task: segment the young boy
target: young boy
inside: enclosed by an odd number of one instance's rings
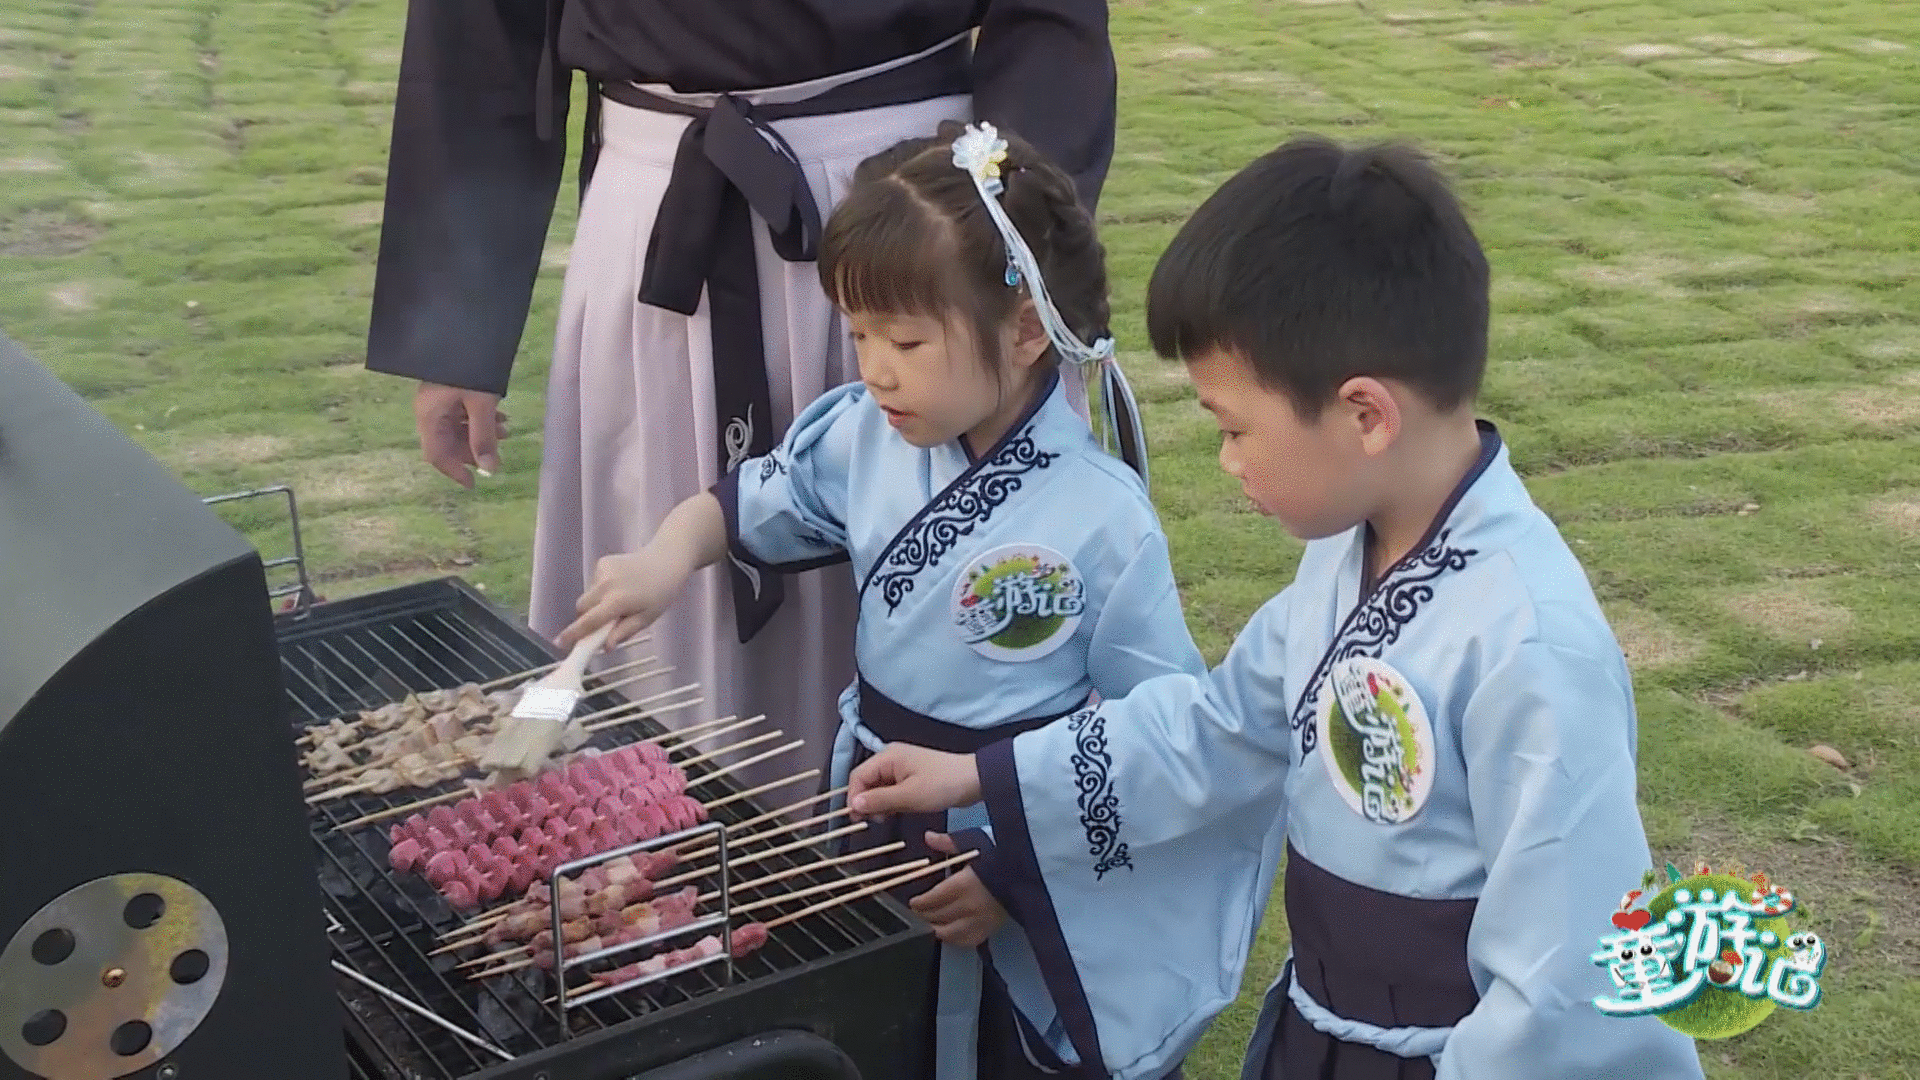
[[[1223,435],[1220,463],[1253,502],[1307,544],[1294,583],[1259,610],[1209,676],[1168,675],[1056,724],[960,757],[895,743],[852,775],[853,809],[872,816],[986,802],[992,829],[955,835],[980,879],[1029,935],[1086,1077],[1153,1077],[1183,1055],[1234,997],[1282,855],[1292,957],[1269,993],[1244,1066],[1247,1080],[1549,1080],[1701,1077],[1691,1041],[1652,1018],[1609,1019],[1589,1002],[1613,987],[1589,958],[1621,895],[1651,862],[1635,800],[1636,719],[1628,670],[1579,564],[1517,477],[1496,431],[1472,413],[1487,353],[1488,265],[1456,201],[1422,157],[1398,147],[1352,150],[1305,138],[1262,157],[1224,185],[1189,221],[1158,264],[1149,291],[1149,330],[1159,354],[1182,359]]]

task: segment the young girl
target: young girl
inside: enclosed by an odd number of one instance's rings
[[[1108,310],[1103,250],[1068,178],[1019,139],[1000,140],[992,129],[943,125],[938,138],[909,141],[864,162],[822,237],[820,278],[852,326],[862,382],[830,391],[799,416],[781,444],[672,511],[646,549],[603,559],[562,642],[573,643],[612,620],[615,647],[666,611],[694,571],[728,557],[767,575],[850,561],[860,587],[855,682],[843,693],[830,784],[841,787],[858,761],[895,740],[965,753],[1077,711],[1093,696],[1118,697],[1154,674],[1205,672],[1180,611],[1163,534],[1145,490],[1137,414],[1103,336]],[[942,937],[933,1067],[918,1073],[946,1080],[1043,1076],[1074,1057],[1027,940],[966,870],[913,900]],[[1129,465],[1108,455],[1062,391],[1061,361],[1097,368]],[[906,840],[910,854],[952,849],[937,835],[986,823],[983,806],[894,821],[868,832],[871,843]]]

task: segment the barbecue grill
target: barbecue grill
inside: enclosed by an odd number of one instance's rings
[[[553,662],[555,651],[456,577],[317,603],[301,551],[295,495],[284,488],[203,502],[0,335],[0,830],[0,1080],[257,1078],[387,1080],[891,1080],[920,1071],[935,945],[928,928],[883,892],[779,926],[755,952],[560,1009],[551,975],[535,967],[475,982],[454,970],[464,954],[429,955],[462,919],[421,879],[389,870],[386,823],[341,830],[342,823],[457,786],[356,795],[304,807],[293,739],[301,728],[422,691],[497,680]],[[266,563],[215,511],[260,494],[286,502],[295,554]],[[603,749],[666,732],[646,718],[595,735]],[[712,820],[731,826],[763,814],[765,796],[720,806]],[[819,856],[799,850],[762,859],[751,877],[812,864]],[[783,890],[847,881],[837,865],[796,873]],[[724,775],[699,788],[708,801],[742,790]],[[735,862],[782,842],[729,843]],[[624,703],[605,691],[584,702],[595,711]],[[811,903],[796,899],[760,917],[770,920]],[[293,583],[271,588],[268,570],[292,572]],[[287,596],[278,614],[263,599]],[[692,785],[713,766],[693,766]]]

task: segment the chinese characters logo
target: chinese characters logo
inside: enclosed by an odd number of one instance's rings
[[[1056,551],[1035,545],[1013,545],[996,549],[977,560],[970,571],[960,575],[952,601],[952,617],[965,643],[989,659],[1008,661],[1040,660],[1068,642],[1085,612],[1084,583],[1070,562]]]
[[[1607,970],[1616,987],[1615,995],[1595,998],[1593,1004],[1604,1014],[1623,1017],[1656,1015],[1669,1026],[1697,1039],[1727,1038],[1755,1027],[1778,1006],[1807,1011],[1817,1005],[1823,995],[1818,981],[1826,961],[1824,943],[1812,932],[1792,930],[1785,917],[1796,908],[1792,894],[1756,873],[1750,880],[1733,873],[1714,873],[1702,863],[1686,878],[1669,864],[1667,886],[1640,908],[1633,907],[1658,880],[1651,872],[1641,889],[1626,894],[1612,920],[1616,932],[1603,936],[1591,961]]]

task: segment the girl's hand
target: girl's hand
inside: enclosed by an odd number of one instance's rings
[[[962,870],[910,901],[911,908],[931,925],[941,942],[962,947],[974,947],[982,944],[1008,920],[1008,914],[970,868]],[[957,855],[957,848],[950,837],[944,834],[929,832],[924,835],[927,845],[942,855]]]
[[[947,753],[901,743],[890,744],[853,771],[849,779],[848,806],[855,820],[901,813],[931,813],[979,803],[981,797],[977,766],[972,755]]]
[[[575,606],[580,616],[559,634],[558,645],[567,649],[605,624],[613,621],[614,627],[607,640],[607,649],[615,648],[655,622],[678,597],[688,575],[670,559],[664,559],[646,548],[638,552],[603,557],[596,565],[595,581]]]

